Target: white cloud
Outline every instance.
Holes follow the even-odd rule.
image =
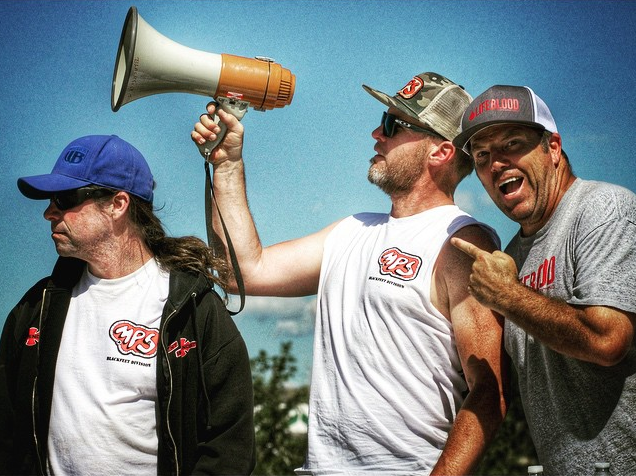
[[[486,191],[482,188],[480,184],[472,184],[468,186],[457,190],[454,196],[455,202],[458,207],[470,214],[474,215],[485,208],[491,208],[495,207]]]
[[[274,330],[275,334],[282,337],[295,337],[313,334],[314,327],[316,300],[315,296],[296,298],[283,298],[252,296],[247,296],[245,307],[241,314],[246,319],[256,319],[262,322],[275,321]],[[230,309],[237,309],[239,299],[235,296],[231,296]]]

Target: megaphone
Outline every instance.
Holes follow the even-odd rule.
[[[249,107],[262,111],[283,107],[291,103],[295,87],[295,77],[290,71],[266,57],[248,58],[226,54],[217,54],[198,50],[181,45],[158,32],[141,17],[134,6],[128,11],[121,34],[112,82],[111,107],[115,113],[123,105],[140,98],[156,94],[178,92],[196,94],[211,97],[224,109],[241,119]],[[202,153],[207,156],[222,138],[225,132],[225,125],[220,123],[222,130],[217,140],[200,148]]]

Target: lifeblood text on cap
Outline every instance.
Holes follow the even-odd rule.
[[[501,111],[508,111],[519,112],[519,100],[516,98],[494,98],[492,99],[488,99],[477,105],[471,112],[469,117],[469,121],[472,121],[482,114],[488,111],[492,111],[496,110]]]

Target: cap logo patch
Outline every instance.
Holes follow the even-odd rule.
[[[76,164],[81,162],[86,156],[88,152],[88,149],[81,147],[74,147],[69,149],[66,153],[64,157],[64,161],[72,164]]]
[[[494,98],[492,99],[488,99],[477,105],[471,112],[469,116],[469,121],[471,122],[484,113],[490,111],[519,112],[520,107],[518,98]]]
[[[397,94],[405,99],[410,99],[416,95],[423,87],[424,83],[422,79],[416,76],[407,83]]]

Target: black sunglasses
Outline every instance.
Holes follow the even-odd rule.
[[[432,136],[446,140],[444,137],[432,130],[420,127],[397,118],[395,115],[383,112],[381,124],[383,128],[383,135],[389,138],[393,137],[396,132],[397,127],[401,127],[410,129],[414,131],[428,134]]]
[[[91,186],[55,193],[51,197],[51,201],[61,212],[75,207],[90,199],[94,199],[112,195],[117,192],[104,188],[98,188]]]

